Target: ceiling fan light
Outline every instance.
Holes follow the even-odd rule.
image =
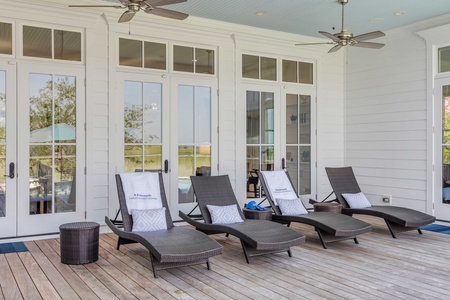
[[[268,13],[265,11],[259,11],[254,14],[257,16],[266,16]]]

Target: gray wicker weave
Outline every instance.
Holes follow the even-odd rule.
[[[345,240],[352,239],[358,244],[357,235],[372,231],[372,226],[369,224],[360,220],[344,215],[331,212],[310,212],[304,215],[298,215],[294,216],[290,215],[282,215],[280,208],[275,204],[270,192],[268,192],[268,184],[263,174],[258,171],[258,175],[262,186],[266,193],[266,198],[269,202],[271,207],[274,212],[273,221],[278,221],[289,224],[292,222],[297,222],[314,226],[317,233],[322,244],[323,248],[327,249],[327,243]],[[288,177],[294,191],[297,194],[291,180],[289,173],[285,172],[286,176]]]
[[[209,258],[222,253],[223,248],[220,244],[203,233],[187,228],[174,226],[168,209],[166,211],[167,230],[162,230],[150,232],[132,232],[133,220],[127,209],[126,202],[120,175],[116,175],[116,180],[122,218],[123,224],[123,230],[114,225],[112,221],[106,216],[105,221],[111,230],[119,236],[117,247],[118,251],[121,244],[133,243],[135,242],[140,243],[149,250],[154,277],[157,278],[157,270],[190,265],[206,263],[208,270],[210,269]],[[161,196],[162,203],[164,207],[168,208],[162,177],[159,171],[159,176]]]
[[[95,222],[75,222],[73,223],[69,223],[63,224],[59,227],[60,231],[60,248],[61,262],[65,264],[86,264],[98,260],[99,244],[99,224]]]
[[[383,218],[393,238],[396,238],[396,233],[413,230],[417,230],[422,235],[421,227],[435,222],[436,218],[428,214],[407,208],[394,206],[373,206],[369,208],[357,209],[350,208],[342,195],[344,193],[357,193],[361,191],[351,167],[343,167],[341,168],[325,168],[328,177],[338,202],[342,204],[343,208],[342,210],[344,214],[350,215],[357,214],[369,215]]]
[[[304,235],[282,225],[270,221],[262,220],[246,220],[240,208],[227,175],[219,176],[192,176],[191,179],[196,197],[204,222],[199,222],[191,218],[182,212],[179,212],[181,218],[201,231],[209,234],[224,233],[234,235],[240,239],[243,251],[248,264],[251,256],[262,255],[270,253],[281,252],[287,251],[289,256],[291,256],[290,247],[301,244],[305,241]],[[212,224],[211,217],[206,205],[213,205],[222,206],[236,204],[244,222],[234,224],[222,225]]]

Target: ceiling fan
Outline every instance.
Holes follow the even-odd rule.
[[[373,39],[385,36],[384,32],[376,31],[367,33],[355,36],[350,32],[344,29],[344,7],[348,2],[348,0],[338,0],[337,2],[342,5],[342,27],[341,32],[333,34],[322,31],[318,31],[323,35],[333,40],[332,42],[314,43],[307,43],[295,44],[298,45],[306,45],[327,44],[331,44],[336,45],[330,49],[328,53],[336,52],[342,47],[347,45],[366,48],[379,49],[385,45],[381,43],[367,42],[364,41],[368,40]]]
[[[69,7],[109,7],[116,8],[127,9],[121,16],[118,21],[119,23],[128,22],[134,17],[137,12],[141,10],[147,13],[174,19],[183,20],[187,18],[188,14],[183,13],[176,11],[160,8],[158,7],[161,6],[185,2],[188,0],[119,0],[122,5],[69,5]]]

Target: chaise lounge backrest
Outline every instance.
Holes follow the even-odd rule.
[[[346,201],[342,195],[344,193],[357,193],[362,192],[355,177],[352,167],[330,168],[326,167],[325,169],[331,184],[333,190],[339,203],[345,208],[350,208]]]
[[[118,195],[121,213],[123,222],[124,230],[130,232],[132,231],[133,221],[132,216],[128,212],[125,195],[123,188],[122,181],[120,175],[116,174],[115,176],[117,185]],[[165,212],[166,216],[167,228],[171,228],[174,226],[170,214],[168,207],[167,199],[165,193],[163,181],[161,172],[158,172],[160,190],[162,206],[167,208]]]
[[[201,178],[196,176],[191,176],[191,179],[196,197],[202,199],[207,199],[207,204],[202,201],[198,202],[200,210],[204,219],[205,223],[210,224],[212,223],[211,216],[208,209],[205,205],[214,205],[221,206],[237,204],[238,210],[243,220],[245,218],[240,208],[232,188],[228,175],[221,175],[219,176],[202,176]]]

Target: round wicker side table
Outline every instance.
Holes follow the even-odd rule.
[[[63,224],[59,227],[60,231],[60,246],[61,262],[65,264],[86,264],[98,260],[99,242],[99,224],[95,222],[76,222],[72,223]]]
[[[318,202],[320,203],[315,203],[313,204],[315,213],[316,212],[326,212],[341,213],[342,209],[342,205],[338,203],[322,202]]]

